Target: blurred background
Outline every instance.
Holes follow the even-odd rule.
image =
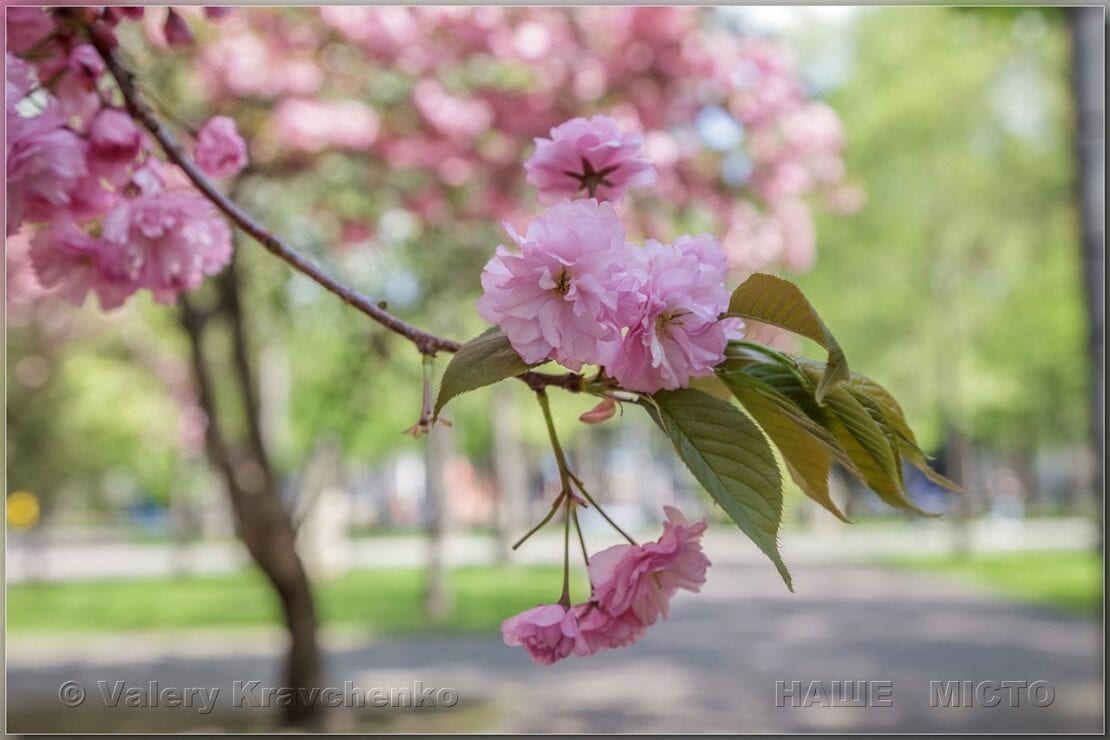
[[[29,229],[7,239],[7,675],[9,731],[266,729],[283,721],[276,711],[155,709],[60,708],[57,685],[68,679],[225,688],[238,679],[282,686],[286,646],[282,600],[236,536],[246,521],[227,494],[249,477],[280,505],[311,583],[323,685],[454,687],[461,697],[454,709],[327,710],[324,727],[352,731],[1092,731],[1102,727],[1102,395],[1102,15],[1055,9],[857,8],[323,8],[236,9],[217,19],[183,8],[197,41],[185,51],[165,46],[155,8],[121,40],[146,96],[183,135],[214,113],[234,116],[251,145],[251,167],[228,187],[246,208],[343,279],[414,323],[459,340],[479,334],[478,275],[510,222],[521,229],[539,209],[520,168],[536,137],[571,116],[607,113],[643,135],[661,184],[621,206],[634,240],[707,230],[719,236],[739,280],[760,269],[798,281],[844,347],[852,365],[896,394],[937,468],[967,489],[949,496],[907,470],[912,496],[938,520],[908,520],[834,472],[835,495],[855,524],[843,525],[791,488],[782,535],[783,556],[795,572],[795,595],[697,487],[649,420],[635,409],[597,428],[577,423],[591,399],[553,394],[557,425],[574,465],[621,525],[651,540],[666,503],[712,521],[705,548],[713,563],[705,593],[677,599],[672,617],[634,648],[541,670],[499,641],[498,624],[510,614],[558,597],[561,535],[543,532],[513,554],[508,546],[545,513],[558,482],[541,418],[524,384],[506,383],[456,399],[446,413],[453,425],[418,441],[402,434],[421,413],[420,355],[241,237],[233,268],[171,309],[138,297],[116,313],[72,307],[38,287],[25,259]],[[1057,692],[1053,706],[948,710],[928,706],[931,680],[1049,680]],[[774,681],[895,680],[893,708],[775,707]],[[592,550],[615,542],[602,521],[582,521]],[[789,351],[817,351],[765,330],[760,337]]]

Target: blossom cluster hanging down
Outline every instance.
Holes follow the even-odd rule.
[[[709,561],[702,551],[700,539],[706,527],[705,521],[692,524],[674,507],[666,507],[667,520],[663,525],[664,531],[658,541],[642,545],[615,545],[590,557],[588,569],[593,591],[590,601],[576,605],[550,604],[538,606],[510,618],[503,623],[502,631],[505,644],[523,646],[538,664],[548,665],[571,655],[584,656],[633,644],[661,617],[667,618],[670,599],[681,589],[697,592],[705,581]]]
[[[541,201],[566,194],[585,194],[591,197],[558,202],[535,219],[522,236],[505,224],[519,252],[500,245],[480,277],[484,293],[477,305],[481,317],[500,326],[521,358],[530,364],[553,360],[576,371],[586,364],[602,366],[625,390],[645,392],[686,387],[691,378],[708,376],[721,361],[728,341],[740,337],[742,321],[720,318],[728,306],[726,258],[712,235],[682,236],[669,246],[650,239],[642,246],[627,242],[625,229],[609,200],[621,200],[627,188],[654,183],[652,165],[641,157],[638,135],[621,132],[612,118],[597,116],[591,119],[575,119],[552,129],[552,139],[537,139],[537,153],[525,163],[531,181],[540,187]]]
[[[114,46],[114,25],[143,16],[143,8],[68,9],[52,13],[28,7],[7,10],[6,115],[7,235],[13,235],[27,222],[40,226],[31,242],[30,260],[39,283],[79,306],[92,291],[104,309],[117,308],[139,289],[148,289],[158,302],[173,303],[179,293],[198,287],[205,276],[220,272],[231,259],[231,230],[209,201],[193,190],[179,171],[154,156],[149,139],[117,101],[106,81],[106,66],[96,49],[82,33],[86,27]],[[239,173],[247,162],[246,146],[231,119],[216,116],[197,132],[193,154],[202,170],[214,177],[228,177]],[[171,43],[187,43],[188,28],[172,10],[167,15],[165,33]]]
[[[743,326],[739,319],[721,318],[728,308],[727,261],[717,242],[711,235],[684,236],[667,245],[650,239],[643,245],[632,244],[611,201],[620,201],[628,189],[653,185],[656,175],[650,162],[640,156],[641,140],[637,134],[621,131],[613,119],[599,115],[590,119],[576,118],[552,129],[550,139],[536,139],[536,152],[525,164],[529,182],[538,187],[541,202],[555,204],[533,220],[523,235],[505,225],[518,250],[500,246],[481,274],[484,293],[476,305],[481,316],[499,326],[516,352],[529,365],[553,360],[578,372],[585,365],[597,365],[625,390],[643,393],[686,387],[691,378],[708,376],[723,359],[728,340],[740,337]],[[657,543],[616,545],[587,558],[591,589],[589,601],[575,605],[570,601],[565,572],[563,596],[558,603],[540,605],[508,619],[501,625],[505,644],[523,646],[537,663],[547,665],[572,655],[583,656],[635,643],[660,616],[667,617],[669,601],[679,589],[700,591],[709,563],[699,544],[706,522],[691,524],[679,510],[667,506],[663,532]],[[549,425],[564,485],[556,506],[565,501],[568,533],[576,505],[597,505],[566,466]],[[582,420],[594,424],[613,415],[613,399],[607,398]],[[576,484],[589,503],[568,490]]]

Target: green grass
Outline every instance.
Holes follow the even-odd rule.
[[[1090,551],[1025,551],[1009,553],[975,554],[961,558],[953,555],[903,558],[891,561],[893,565],[939,574],[1025,601],[1077,614],[1098,615],[1102,607],[1102,559]]]
[[[7,627],[14,632],[60,632],[158,630],[204,627],[233,627],[281,624],[279,606],[273,593],[259,573],[250,571],[234,575],[156,579],[21,584],[9,586],[7,593]],[[455,632],[482,631],[496,628],[505,617],[535,605],[556,600],[562,583],[561,567],[476,567],[453,570],[448,578],[453,600],[452,613],[440,624],[431,624],[422,614],[423,574],[422,569],[357,571],[314,588],[322,624],[355,626],[372,633],[397,633],[432,630]],[[584,588],[582,580],[571,580],[577,597]]]

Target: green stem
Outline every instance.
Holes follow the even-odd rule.
[[[569,544],[571,513],[573,505],[572,497],[568,495],[566,497],[566,507],[564,521],[564,567],[562,592],[558,603],[569,609],[571,604],[569,588]]]
[[[595,501],[582,484],[581,481],[572,475],[572,479],[583,496],[598,512],[603,518],[631,544],[636,545],[639,544],[613,521],[599,504]]]
[[[542,410],[559,472],[561,486],[563,493],[569,494],[570,484],[573,475],[570,471],[564,452],[558,439],[553,420],[546,391],[542,388],[537,391],[537,398]]]
[[[524,535],[513,545],[511,549],[515,550],[521,546],[526,540],[550,521],[557,511],[566,494],[561,492],[554,502],[550,510],[544,518]]]
[[[585,565],[589,567],[589,558],[586,545],[577,514],[577,507],[572,507],[571,512],[575,529],[578,537]]]

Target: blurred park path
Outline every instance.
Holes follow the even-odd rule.
[[[522,651],[502,646],[498,635],[421,636],[375,641],[350,633],[328,633],[327,683],[342,687],[345,680],[364,688],[413,686],[452,687],[461,697],[457,708],[424,711],[379,709],[334,710],[333,723],[338,730],[397,729],[392,717],[404,717],[403,730],[559,732],[880,732],[887,731],[1100,732],[1103,714],[1101,629],[1098,622],[1017,604],[930,576],[871,567],[795,565],[796,594],[788,593],[770,566],[744,564],[717,557],[703,594],[678,597],[670,621],[656,625],[637,647],[539,668]],[[139,634],[100,641],[89,637],[55,644],[53,653],[9,643],[8,680],[9,731],[126,726],[135,731],[208,729],[261,721],[257,709],[228,710],[228,700],[203,718],[191,709],[105,710],[95,692],[97,680],[126,681],[133,685],[220,687],[227,696],[234,680],[260,680],[263,685],[280,685],[278,632],[255,630],[247,632],[211,632],[153,638]],[[1045,707],[1032,707],[1024,696],[1020,707],[931,708],[930,681],[1047,681],[1056,689],[1053,703]],[[856,681],[892,681],[892,707],[776,706],[774,683]],[[89,700],[77,710],[59,706],[59,684],[76,679],[89,688]]]
[[[186,544],[120,542],[111,538],[78,540],[59,536],[57,541],[10,538],[6,550],[7,583],[19,583],[34,579],[43,581],[127,577],[157,577],[188,573],[194,575],[236,572],[248,566],[250,561],[241,543],[233,541]],[[788,563],[819,563],[853,561],[869,557],[941,554],[951,550],[954,535],[951,526],[933,521],[910,521],[852,525],[850,529],[831,519],[827,524],[804,529],[787,527],[782,532],[783,554]],[[1025,550],[1068,550],[1094,548],[1098,541],[1098,528],[1092,520],[1081,516],[1029,519],[982,519],[971,522],[967,539],[978,552]],[[424,535],[391,535],[350,539],[348,564],[351,569],[417,567],[426,564],[427,540]],[[456,566],[489,564],[498,560],[497,540],[491,535],[456,533],[447,537],[446,561]],[[706,548],[719,562],[758,563],[765,557],[743,536],[727,525],[709,528]],[[513,554],[513,561],[525,564],[557,564],[562,562],[562,534],[547,531],[534,537],[527,547]],[[617,542],[606,528],[600,527],[588,533],[591,540],[608,537]],[[644,538],[654,539],[658,532],[644,530]]]

